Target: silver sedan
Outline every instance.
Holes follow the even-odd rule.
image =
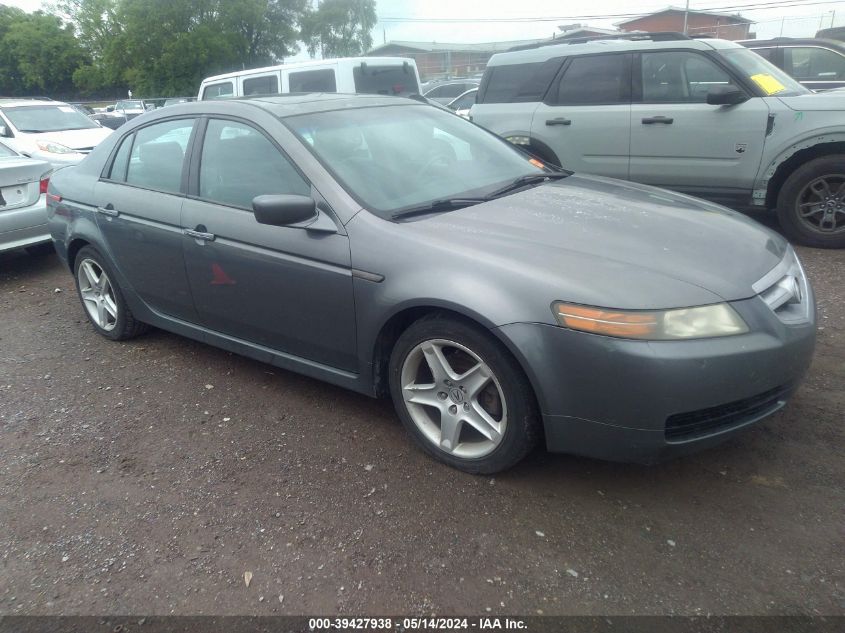
[[[24,157],[0,142],[0,252],[20,248],[37,249],[46,247],[51,248],[51,236],[48,228],[45,198],[51,167],[47,162]]]

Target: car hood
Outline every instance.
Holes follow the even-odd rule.
[[[789,108],[795,111],[841,111],[845,110],[845,91],[826,92],[806,94],[788,97],[779,97],[777,98]]]
[[[89,149],[97,145],[112,133],[112,130],[100,127],[77,130],[68,130],[25,135],[30,139],[50,141],[61,144],[73,149]]]
[[[518,275],[528,284],[535,282],[561,290],[549,298],[623,309],[652,309],[682,307],[743,299],[756,295],[751,286],[780,262],[789,246],[782,237],[751,220],[724,207],[665,190],[601,177],[574,175],[564,179],[471,207],[403,223],[428,245],[433,257],[447,256],[437,252],[444,249],[467,259],[466,266],[491,265],[490,275]]]

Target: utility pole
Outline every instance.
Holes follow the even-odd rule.
[[[686,35],[688,32],[688,16],[690,0],[686,0],[686,2],[684,14],[683,33]]]

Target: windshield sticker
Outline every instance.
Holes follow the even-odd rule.
[[[752,75],[751,78],[767,95],[772,95],[785,91],[786,87],[771,75],[764,73],[759,73],[761,74]]]
[[[62,112],[69,113],[73,113],[74,109],[72,107],[66,106],[58,106],[58,109]]]
[[[536,159],[532,158],[527,162],[541,169],[545,169],[545,165],[540,161]]]

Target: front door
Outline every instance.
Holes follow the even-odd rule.
[[[623,178],[628,178],[630,127],[630,111],[631,55],[626,53],[576,56],[563,68],[562,75],[552,84],[544,101],[535,111],[531,126],[531,137],[541,142],[555,152],[562,167],[577,172]]]
[[[183,202],[183,170],[186,152],[196,119],[184,118],[156,123],[139,129],[122,140],[109,170],[96,185],[95,196],[98,210],[97,221],[112,260],[131,287],[149,307],[162,314],[189,321],[196,321],[196,316],[183,261],[180,215]]]
[[[257,128],[242,121],[211,118],[207,124],[197,166],[193,168],[192,194],[184,203],[181,226],[192,233],[183,237],[185,260],[193,296],[202,322],[210,329],[229,336],[340,369],[357,371],[354,306],[348,237],[337,232],[316,232],[302,228],[259,225],[252,211],[252,198],[264,194],[312,194],[311,186],[274,142]]]
[[[640,68],[636,70],[635,85],[641,86],[641,98],[631,106],[631,155],[630,180],[685,191],[706,197],[718,199],[730,195],[748,195],[758,170],[765,142],[769,111],[764,99],[752,96],[742,104],[730,106],[710,105],[706,103],[708,91],[715,86],[735,84],[730,75],[712,60],[700,53],[692,51],[643,52]]]

